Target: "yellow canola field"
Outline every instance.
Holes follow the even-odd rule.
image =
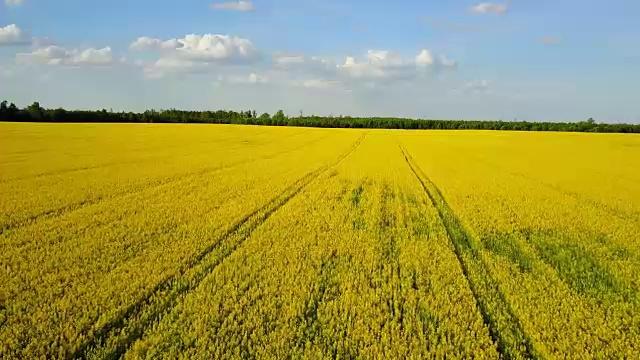
[[[53,124],[0,124],[0,358],[35,358],[375,358],[640,358],[639,278],[640,190],[640,137],[632,135],[439,131],[348,130],[211,125]]]

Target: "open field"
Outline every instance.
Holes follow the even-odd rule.
[[[141,358],[417,358],[449,356],[463,358],[640,358],[640,135],[602,134],[324,129],[222,125],[70,124],[0,124],[0,358],[136,359]]]

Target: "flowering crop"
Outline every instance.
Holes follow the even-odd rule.
[[[634,165],[640,157],[640,138],[622,135],[312,129],[209,125],[88,125],[0,124],[0,358],[357,358],[634,358],[640,356],[639,258],[640,190],[640,174]]]

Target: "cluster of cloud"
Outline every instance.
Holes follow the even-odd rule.
[[[5,46],[24,45],[29,43],[24,33],[16,24],[11,24],[4,27],[0,27],[0,46]]]
[[[17,53],[16,58],[17,62],[21,64],[34,65],[55,65],[78,66],[106,66],[114,63],[114,56],[110,47],[106,47],[99,49],[92,48],[80,49],[69,49],[55,45],[51,45],[35,49],[29,53]]]
[[[207,74],[213,79],[218,76],[218,83],[241,84],[265,84],[274,82],[312,89],[329,89],[341,86],[350,89],[362,84],[369,86],[376,84],[386,85],[399,82],[415,81],[432,72],[457,68],[457,63],[443,55],[437,56],[427,49],[421,49],[415,56],[404,56],[398,52],[383,50],[370,50],[362,57],[346,56],[343,61],[300,54],[274,53],[270,61],[265,59],[249,39],[221,34],[190,34],[180,38],[163,39],[152,37],[139,37],[128,46],[132,54],[131,61],[124,58],[119,63],[137,66],[147,78],[161,78],[168,75]],[[13,24],[0,28],[0,45],[32,44],[31,52],[16,54],[16,62],[21,65],[40,65],[78,67],[85,66],[111,66],[117,62],[111,47],[97,48],[68,48],[36,39],[25,41],[25,34],[17,25]],[[240,1],[231,3],[221,3],[212,5],[214,9],[245,11],[254,10],[253,3]],[[132,53],[145,53],[140,58]]]
[[[28,38],[25,33],[16,24],[11,24],[0,28],[0,46],[30,46],[31,51],[27,53],[18,53],[15,55],[16,63],[23,65],[48,65],[83,66],[102,66],[114,64],[114,58],[112,50],[109,46],[100,49],[90,48],[67,48],[55,45],[47,38]],[[14,1],[13,5],[19,5],[20,1]]]
[[[215,3],[210,6],[213,10],[236,11],[243,12],[247,12],[254,11],[255,7],[252,2],[248,1],[236,1],[238,2],[233,2]]]
[[[218,65],[251,64],[259,58],[259,53],[251,41],[242,38],[218,34],[209,34],[201,35],[191,34],[184,37],[165,40],[148,37],[140,37],[130,45],[130,49],[135,51],[155,53],[160,57],[153,63],[140,63],[144,68],[145,73],[150,77],[159,77],[172,72],[185,72],[199,71],[211,66]]]
[[[152,37],[139,37],[129,44],[130,55],[118,61],[111,47],[95,48],[67,48],[48,41],[32,40],[32,51],[16,54],[16,63],[20,65],[34,65],[80,67],[107,67],[116,64],[140,68],[146,78],[161,78],[171,75],[183,76],[189,74],[207,75],[214,83],[242,84],[251,85],[274,83],[316,89],[330,89],[338,87],[350,90],[362,85],[372,86],[421,81],[431,74],[457,68],[457,63],[443,55],[437,55],[426,49],[422,49],[413,56],[406,56],[398,52],[386,50],[370,50],[362,56],[345,56],[343,60],[287,53],[274,53],[271,59],[265,58],[249,39],[221,34],[190,34],[180,38],[163,39]],[[15,24],[0,28],[0,44],[16,44],[24,41],[24,34]]]
[[[138,51],[155,52],[161,53],[164,56],[174,57],[186,60],[209,62],[215,61],[219,62],[226,61],[250,61],[255,59],[258,54],[252,42],[246,39],[226,35],[214,34],[210,34],[200,35],[192,34],[180,39],[161,40],[156,38],[140,37],[130,45],[130,49]]]
[[[286,73],[294,79],[292,83],[308,88],[321,89],[333,88],[339,85],[343,85],[352,90],[356,85],[373,84],[390,84],[405,81],[414,81],[430,73],[457,68],[457,63],[443,56],[437,56],[427,49],[422,49],[418,54],[412,57],[406,57],[397,52],[385,50],[369,50],[363,57],[347,56],[340,62],[318,57],[308,57],[298,54],[287,54],[275,53],[272,60],[274,70]]]

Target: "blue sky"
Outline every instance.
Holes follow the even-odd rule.
[[[290,114],[340,114],[362,116],[397,116],[451,119],[501,119],[505,120],[574,121],[592,117],[599,121],[640,123],[640,3],[636,0],[607,0],[471,1],[289,0],[221,1],[115,0],[104,2],[73,0],[0,0],[0,99],[8,99],[22,106],[37,100],[45,107],[90,108],[112,108],[116,110],[143,110],[147,108],[225,109],[253,109],[271,112],[281,109]]]

